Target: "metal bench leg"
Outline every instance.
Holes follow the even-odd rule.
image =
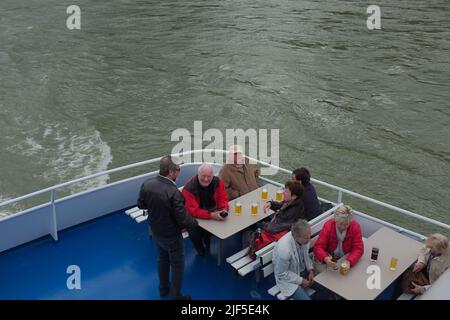
[[[217,263],[219,267],[221,266],[222,262],[223,246],[223,240],[219,238],[219,242],[218,255],[218,259]]]
[[[256,284],[259,284],[261,277],[260,267],[259,269],[258,267],[255,271],[255,278]]]

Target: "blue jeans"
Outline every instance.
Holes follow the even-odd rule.
[[[311,299],[308,295],[306,291],[303,287],[299,285],[297,289],[291,297],[292,299],[297,300],[311,300]]]
[[[295,300],[311,300],[311,299],[308,295],[305,288],[300,285],[299,285],[297,289],[294,293],[290,298],[291,298]],[[308,277],[308,273],[305,269],[303,272],[301,272],[300,276],[305,278]]]

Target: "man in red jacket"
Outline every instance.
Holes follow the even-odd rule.
[[[211,164],[203,163],[198,170],[198,174],[189,180],[185,185],[182,191],[185,198],[185,204],[187,211],[192,217],[200,219],[214,219],[220,221],[226,220],[221,216],[221,212],[228,211],[229,207],[228,200],[228,196],[223,183],[218,177],[214,176],[213,168]],[[197,226],[189,231],[191,241],[200,256],[205,255],[205,247],[209,247],[211,234],[202,228]]]
[[[314,246],[314,251],[315,259],[321,263],[325,263],[330,267],[335,269],[338,267],[336,261],[342,258],[346,255],[345,259],[350,263],[350,267],[353,267],[360,259],[364,252],[364,246],[362,236],[361,227],[357,221],[352,220],[353,212],[351,206],[343,205],[336,209],[333,219],[326,222],[321,231],[319,237]]]

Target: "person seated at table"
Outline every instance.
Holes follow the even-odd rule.
[[[317,263],[315,271],[322,271],[325,266],[320,264],[324,263],[331,268],[336,269],[338,260],[343,259],[347,260],[352,268],[359,260],[364,252],[364,246],[362,238],[361,226],[357,221],[353,220],[353,211],[351,207],[347,205],[342,205],[335,210],[334,219],[328,220],[324,225],[314,246],[314,257]]]
[[[261,227],[261,232],[254,233],[251,239],[248,254],[251,259],[255,258],[254,253],[268,244],[279,239],[289,231],[293,223],[299,220],[305,218],[303,204],[301,198],[303,191],[302,185],[297,181],[286,181],[283,194],[284,198],[283,202],[269,201],[264,205],[264,212],[268,213],[269,209],[276,211],[269,221],[262,222]]]
[[[292,175],[292,180],[299,181],[302,185],[304,190],[303,194],[301,198],[303,202],[304,206],[304,213],[307,220],[309,221],[320,215],[322,211],[321,205],[317,196],[316,191],[313,185],[310,181],[311,176],[309,170],[303,167],[293,170]]]
[[[249,163],[248,159],[243,156],[243,152],[241,146],[237,145],[233,145],[230,149],[230,159],[222,168],[219,173],[219,178],[222,180],[227,191],[229,200],[232,200],[252,191],[260,187],[259,176],[259,171],[256,165]]]
[[[222,181],[218,177],[214,176],[213,168],[211,164],[203,163],[198,169],[198,174],[186,182],[182,191],[185,201],[186,210],[192,217],[200,219],[214,219],[220,221],[225,219],[219,214],[223,211],[228,211],[229,207],[227,194]],[[205,230],[198,226],[189,230],[190,238],[199,256],[205,255],[205,247],[209,247],[211,234]]]
[[[449,241],[447,237],[438,233],[430,235],[425,242],[425,246],[420,250],[417,261],[414,266],[407,270],[402,277],[402,288],[403,292],[408,293],[422,294],[428,290],[432,285],[450,266],[450,254]]]
[[[309,243],[311,236],[311,228],[306,220],[300,219],[291,226],[291,232],[284,235],[276,244],[273,250],[273,254],[272,259],[274,267],[274,274],[276,283],[281,292],[285,297],[297,300],[310,300],[305,288],[311,287],[314,283],[314,276],[313,265],[309,255]]]

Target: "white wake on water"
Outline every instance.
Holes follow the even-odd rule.
[[[22,139],[12,142],[5,150],[8,156],[7,160],[10,164],[14,174],[13,178],[0,184],[1,194],[0,203],[9,199],[21,196],[25,194],[75,179],[107,170],[113,158],[111,149],[107,143],[102,140],[100,132],[82,122],[70,123],[42,123],[38,129],[26,130],[22,131]],[[99,177],[75,184],[58,192],[59,196],[85,191],[106,184],[110,178],[107,174]],[[10,208],[0,208],[0,217],[7,215]],[[29,183],[37,181],[34,187],[30,188]],[[19,212],[22,207],[19,201],[18,205]]]
[[[86,132],[78,132],[72,136],[63,135],[62,131],[57,128],[47,128],[43,135],[47,138],[53,134],[53,138],[57,143],[55,148],[57,157],[50,160],[51,168],[45,172],[43,176],[45,180],[57,180],[61,183],[71,180],[107,170],[109,164],[112,160],[111,148],[101,138],[100,132],[94,129]],[[70,188],[72,192],[82,191],[106,184],[109,178],[108,174],[77,184]]]

